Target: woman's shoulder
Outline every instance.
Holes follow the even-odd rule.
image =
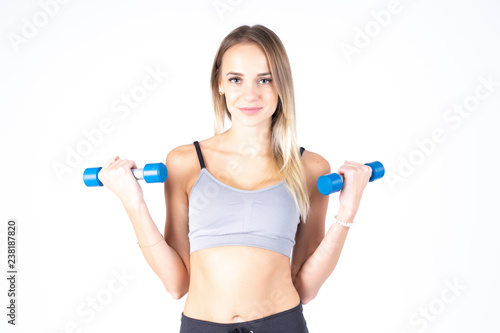
[[[318,178],[322,175],[331,173],[331,168],[329,162],[320,154],[316,152],[311,151],[306,148],[302,155],[302,159],[305,173],[307,178],[314,184],[315,184]]]
[[[193,143],[187,143],[175,147],[172,149],[170,151],[167,155],[165,164],[170,175],[170,174],[184,177],[186,176],[189,178],[193,172],[199,171],[200,166],[199,164],[195,146]]]
[[[194,139],[193,142],[175,146],[167,155],[165,164],[168,171],[168,177],[174,182],[184,189],[185,193],[190,193],[189,189],[191,188],[199,174],[201,168],[200,164],[194,143]]]
[[[194,142],[197,140],[203,157],[205,152],[205,151],[209,152],[213,150],[213,143],[216,138],[215,136],[203,139],[193,140],[192,142],[179,145],[175,147],[168,153],[167,158],[167,162],[174,167],[178,167],[182,169],[188,169],[189,166],[199,169],[200,165],[198,156]]]
[[[170,150],[171,151],[167,154],[166,163],[168,169],[168,163],[171,167],[176,168],[184,169],[188,166],[192,164],[193,160],[197,160],[195,150],[194,139],[193,142],[184,144],[177,146]]]
[[[322,170],[330,169],[330,165],[328,161],[320,154],[316,152],[308,150],[309,149],[304,149],[302,156],[303,163],[306,168],[308,169],[317,170],[317,169]]]

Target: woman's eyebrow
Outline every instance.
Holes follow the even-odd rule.
[[[230,72],[226,74],[226,76],[229,75],[234,75],[245,76],[242,73]],[[271,74],[270,72],[269,72],[265,73],[261,73],[256,76],[272,75]]]

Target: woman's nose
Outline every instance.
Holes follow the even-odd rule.
[[[244,89],[244,96],[245,100],[251,101],[257,99],[259,95],[258,88],[253,84],[247,84]]]

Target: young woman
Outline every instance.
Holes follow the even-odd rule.
[[[211,84],[215,115],[215,137],[176,147],[167,155],[166,164],[169,175],[164,185],[167,215],[163,237],[150,216],[141,188],[129,169],[137,167],[132,160],[111,158],[98,174],[102,183],[117,195],[122,202],[131,220],[144,256],[171,295],[178,300],[188,293],[181,319],[181,333],[266,332],[308,333],[301,307],[313,299],[336,265],[349,229],[358,209],[362,194],[371,173],[371,168],[360,163],[347,161],[336,171],[344,177],[344,186],[339,195],[340,207],[334,223],[325,235],[325,219],[329,197],[320,194],[316,187],[317,177],[331,172],[329,163],[320,155],[297,146],[293,86],[290,65],[285,49],[277,35],[263,25],[245,26],[234,29],[222,42],[216,54],[212,69]],[[225,116],[231,120],[231,128],[223,133]]]

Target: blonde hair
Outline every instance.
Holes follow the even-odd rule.
[[[266,54],[274,84],[278,94],[278,101],[276,110],[272,117],[271,125],[272,159],[279,168],[279,173],[286,179],[286,183],[292,195],[293,199],[301,214],[301,220],[305,223],[310,207],[304,169],[296,139],[295,105],[292,75],[288,57],[282,42],[274,32],[262,25],[242,25],[231,32],[223,39],[214,59],[211,75],[211,83],[212,97],[215,114],[214,132],[216,136],[224,131],[224,122],[226,115],[231,121],[232,119],[226,105],[225,94],[219,95],[220,70],[224,53],[231,47],[240,43],[255,43],[261,47]]]

